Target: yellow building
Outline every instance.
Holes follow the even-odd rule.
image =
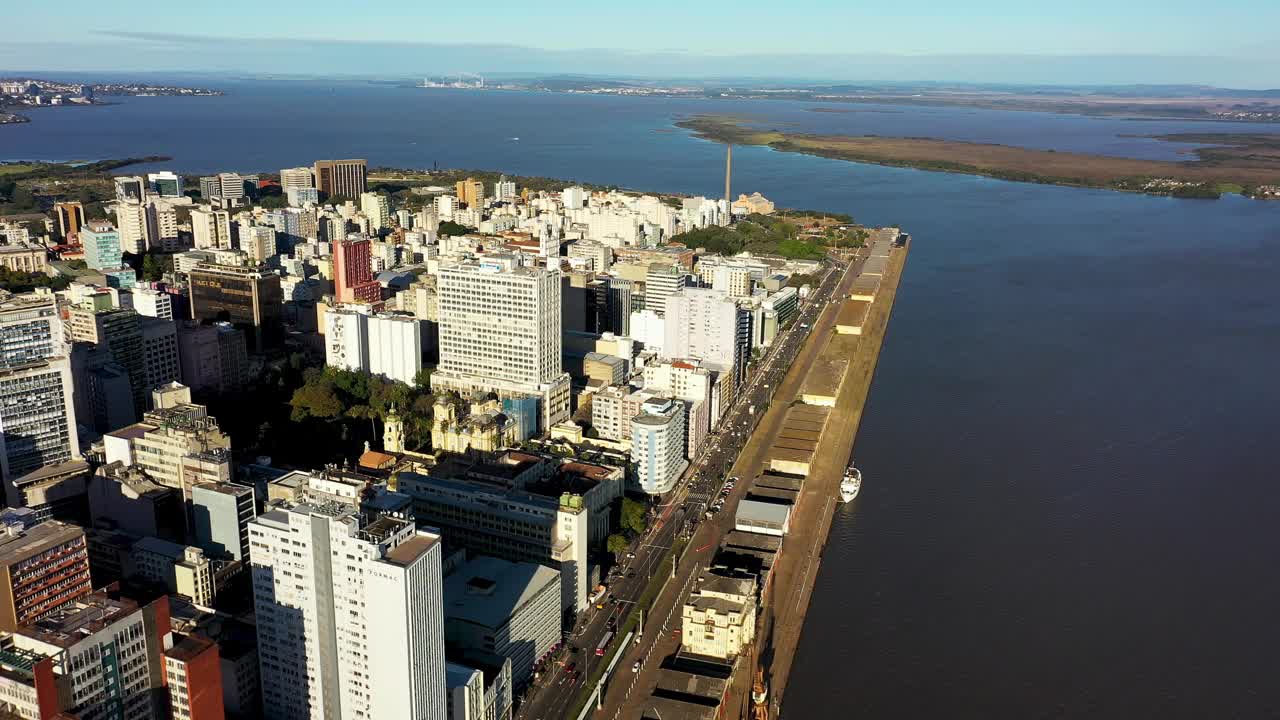
[[[733,658],[746,649],[754,639],[756,619],[756,585],[753,577],[732,577],[710,573],[685,602],[682,608],[682,640],[684,649],[692,653],[724,659]]]
[[[493,452],[511,444],[516,424],[501,411],[499,400],[493,399],[470,403],[469,408],[448,396],[440,396],[433,407],[432,432],[432,447],[435,452],[465,453],[469,450]]]
[[[775,209],[774,203],[763,196],[758,191],[749,196],[745,194],[740,194],[738,199],[732,203],[732,210],[734,214],[756,214],[769,215],[774,213]]]
[[[485,197],[484,183],[480,180],[472,178],[456,182],[456,196],[458,201],[465,204],[470,208],[477,208],[482,207]]]

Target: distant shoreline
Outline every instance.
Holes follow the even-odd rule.
[[[1159,140],[1221,144],[1196,150],[1197,160],[1182,162],[1144,160],[925,138],[823,135],[752,129],[733,117],[703,115],[676,122],[676,126],[693,132],[698,138],[724,143],[766,146],[776,150],[855,162],[981,176],[1020,182],[1106,189],[1185,198],[1215,199],[1226,193],[1236,193],[1249,197],[1274,198],[1280,183],[1280,134],[1187,134],[1156,136]]]

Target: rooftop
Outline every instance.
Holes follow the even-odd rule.
[[[0,564],[11,564],[48,550],[52,546],[69,542],[84,536],[84,531],[76,526],[51,520],[13,534],[0,531]]]
[[[440,538],[436,535],[419,533],[400,544],[385,554],[384,561],[404,567],[410,565],[440,542]]]
[[[56,613],[31,625],[20,628],[18,632],[42,642],[64,648],[72,647],[87,637],[96,633],[138,610],[138,603],[127,599],[113,599],[102,593],[94,593],[62,606]]]
[[[444,580],[444,615],[446,619],[463,621],[487,627],[496,628],[509,623],[516,612],[551,584],[555,584],[558,597],[560,576],[557,570],[530,563],[516,563],[488,556],[479,556],[463,565]]]
[[[171,648],[164,652],[165,656],[174,660],[185,663],[192,661],[208,650],[217,648],[217,644],[208,638],[190,634],[184,636]]]

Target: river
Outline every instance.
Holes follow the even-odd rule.
[[[1280,204],[1227,197],[1217,201],[1180,200],[853,164],[750,147],[735,151],[735,191],[761,191],[781,205],[849,212],[866,224],[901,224],[915,239],[855,452],[866,478],[860,498],[837,514],[783,709],[783,717],[1165,718],[1266,717],[1280,714],[1274,650],[1280,643],[1277,519],[1280,503],[1274,448],[1280,438]],[[1203,123],[1127,121],[1022,113],[894,108],[894,113],[814,113],[801,103],[700,101],[491,92],[429,91],[376,85],[229,81],[223,98],[137,98],[113,106],[35,110],[28,125],[0,128],[0,158],[87,159],[168,153],[179,171],[273,170],[327,157],[368,157],[373,165],[474,167],[680,192],[715,194],[722,185],[723,149],[671,128],[673,119],[698,112],[731,112],[807,128],[913,129],[908,133],[1141,156],[1171,151],[1132,136],[1213,128]]]

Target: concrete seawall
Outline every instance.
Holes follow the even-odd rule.
[[[848,360],[838,384],[829,379],[811,378],[838,392],[796,507],[789,533],[775,571],[770,597],[765,598],[758,660],[768,683],[772,718],[777,717],[792,665],[834,513],[839,504],[838,488],[853,449],[910,246],[909,242],[903,247],[892,250],[874,300],[869,306],[859,334],[843,334],[833,329],[822,356]],[[818,362],[810,372],[820,372],[825,363]]]

